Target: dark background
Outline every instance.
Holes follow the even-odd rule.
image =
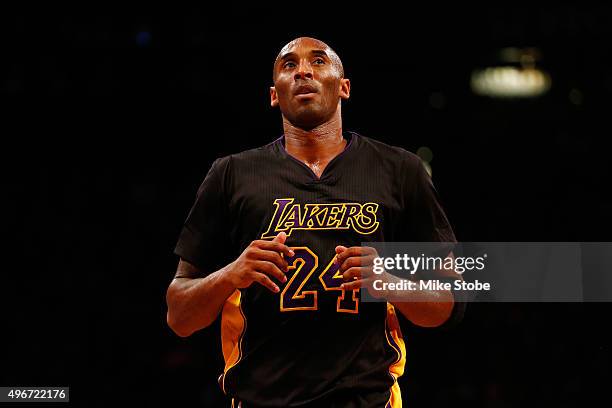
[[[0,282],[0,385],[70,385],[72,405],[103,407],[126,402],[131,406],[213,407],[226,406],[215,379],[223,366],[217,325],[182,340],[165,325],[165,291],[178,261],[171,251],[198,186],[214,158],[267,143],[282,134],[280,112],[269,107],[272,61],[283,44],[302,34],[326,40],[340,55],[352,84],[352,98],[343,104],[344,128],[414,151],[423,145],[433,149],[433,177],[460,241],[610,241],[610,97],[612,93],[612,6],[509,5],[469,7],[437,4],[402,9],[306,4],[277,7],[258,5],[213,9],[208,6],[89,6],[88,10],[55,6],[25,8],[2,12],[0,91],[2,101],[3,235],[7,242]],[[578,406],[603,394],[610,381],[610,304],[471,304],[462,326],[452,331],[419,330],[403,322],[408,351],[407,372],[400,382],[406,407],[433,407],[455,405],[473,407]],[[538,47],[543,55],[540,65],[552,76],[551,92],[535,100],[497,100],[473,95],[468,84],[473,69],[494,63],[495,52],[504,46]]]

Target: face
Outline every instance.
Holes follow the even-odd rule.
[[[320,41],[309,38],[299,38],[286,45],[281,51],[274,65],[274,86],[270,88],[271,102],[272,107],[279,106],[284,117],[295,126],[305,129],[311,129],[329,120],[336,113],[340,99],[348,99],[350,90],[350,83],[348,79],[343,78],[342,70],[339,59],[329,47]]]

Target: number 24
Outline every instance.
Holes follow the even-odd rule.
[[[293,257],[286,257],[289,267],[289,271],[296,270],[286,284],[281,293],[280,300],[280,310],[284,312],[302,310],[318,310],[318,290],[302,290],[307,282],[315,272],[319,264],[317,255],[307,247],[292,247],[295,253]],[[357,289],[351,291],[350,297],[347,297],[347,291],[339,287],[343,282],[342,276],[339,272],[340,265],[334,264],[335,256],[327,265],[323,271],[318,277],[325,291],[339,291],[342,293],[338,296],[336,311],[344,313],[358,313],[359,299],[357,295]]]

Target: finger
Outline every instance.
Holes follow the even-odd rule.
[[[341,265],[339,269],[342,273],[352,267],[365,267],[372,266],[374,262],[374,258],[371,254],[367,256],[357,256],[351,257],[345,260]]]
[[[363,251],[362,253],[365,255],[368,255],[377,256],[378,254],[376,249],[372,247],[364,246],[361,247]]]
[[[339,254],[347,250],[347,247],[339,245],[335,247],[335,253],[338,254]],[[336,255],[333,260],[334,265],[335,264],[338,264],[338,260],[337,255]]]
[[[271,262],[265,261],[255,261],[255,270],[259,272],[263,273],[274,278],[283,283],[287,282],[287,278],[285,275],[276,265]]]
[[[348,258],[341,263],[339,269],[341,273],[353,267],[358,267],[362,266],[361,263],[361,257],[357,257],[356,256]]]
[[[275,264],[281,271],[286,272],[288,271],[288,263],[278,252],[259,249],[254,253],[254,260],[259,260],[271,262]]]
[[[337,255],[337,259],[339,264],[342,264],[347,258],[355,256],[360,256],[361,254],[361,247],[350,247],[345,250]]]
[[[272,241],[259,241],[258,246],[260,249],[278,252],[284,254],[285,256],[292,257],[296,254],[289,247],[283,243]]]
[[[364,286],[367,280],[363,279],[358,279],[360,280],[356,280],[349,282],[348,282],[341,284],[340,288],[344,290],[357,290]]]
[[[273,282],[271,281],[269,277],[264,274],[256,272],[253,272],[253,281],[254,281],[269,289],[271,291],[277,294],[280,290],[278,286]]]
[[[335,251],[337,255],[343,254],[340,258],[353,256],[357,255],[362,256],[368,255],[377,256],[377,252],[375,248],[371,247],[363,246],[359,246],[347,248],[347,247],[339,245],[340,246],[336,246]],[[348,252],[347,254],[347,250],[351,250]]]
[[[284,244],[286,240],[287,236],[285,232],[281,232],[271,241],[276,242],[278,242],[282,244]]]
[[[345,271],[342,276],[345,282],[350,281],[357,279],[361,279],[364,274],[364,272],[365,271],[361,270],[365,268],[352,267]]]

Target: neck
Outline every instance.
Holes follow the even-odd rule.
[[[319,125],[312,129],[307,130],[294,126],[283,116],[283,124],[285,139],[285,147],[288,153],[302,161],[310,167],[317,173],[313,167],[323,167],[334,157],[344,150],[346,142],[342,135],[342,123],[340,105],[337,110],[329,120]]]

